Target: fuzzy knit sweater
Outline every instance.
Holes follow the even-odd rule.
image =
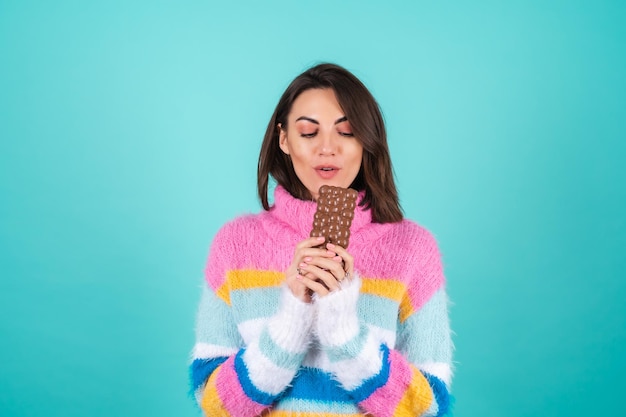
[[[427,230],[408,220],[386,224],[372,223],[371,212],[358,207],[352,223],[349,250],[354,259],[355,277],[342,282],[341,289],[307,304],[295,298],[283,283],[285,273],[292,260],[296,244],[308,237],[316,207],[314,202],[295,199],[281,187],[277,187],[271,211],[240,217],[222,227],[212,243],[205,272],[205,281],[196,324],[196,343],[192,352],[191,379],[196,399],[207,416],[251,417],[260,415],[280,417],[295,416],[361,416],[366,413],[376,417],[407,416],[440,416],[448,412],[452,348],[441,259],[435,240]]]

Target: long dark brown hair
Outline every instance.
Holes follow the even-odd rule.
[[[387,141],[384,122],[379,106],[372,95],[359,79],[345,69],[337,65],[325,63],[308,69],[293,80],[281,97],[268,124],[260,152],[258,164],[258,193],[264,209],[269,211],[268,192],[269,174],[292,195],[303,200],[311,200],[312,196],[296,175],[290,158],[279,147],[279,124],[286,130],[288,116],[297,97],[306,90],[315,89],[329,89],[333,90],[341,107],[350,123],[355,137],[363,146],[363,157],[360,170],[350,187],[365,193],[361,206],[371,209],[373,221],[377,223],[388,223],[401,221],[403,216],[399,203]]]

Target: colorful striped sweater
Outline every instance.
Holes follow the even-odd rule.
[[[280,187],[276,188],[273,209],[259,214],[242,216],[225,225],[214,238],[205,272],[206,277],[196,323],[196,344],[192,353],[191,376],[195,396],[207,416],[251,417],[259,415],[280,417],[295,416],[361,416],[366,413],[377,417],[406,416],[440,416],[448,412],[452,348],[441,259],[435,240],[427,230],[408,220],[390,224],[371,223],[371,211],[358,208],[352,224],[349,251],[354,258],[356,276],[336,291],[309,304],[298,301],[283,284],[284,272],[291,263],[296,244],[309,236],[315,203],[296,199]]]

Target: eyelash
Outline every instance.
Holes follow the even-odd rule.
[[[301,133],[301,137],[306,138],[314,138],[312,137],[316,136],[317,132],[314,132],[309,134]],[[354,135],[353,133],[343,132],[338,132],[340,136],[347,137],[354,137]]]

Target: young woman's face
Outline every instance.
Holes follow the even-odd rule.
[[[316,200],[320,186],[326,184],[345,188],[349,187],[358,174],[362,161],[363,147],[353,135],[351,127],[336,98],[333,89],[309,89],[300,94],[294,102],[290,113],[288,117],[286,129],[279,125],[280,131],[279,141],[282,151],[286,154],[290,155],[296,175]]]

